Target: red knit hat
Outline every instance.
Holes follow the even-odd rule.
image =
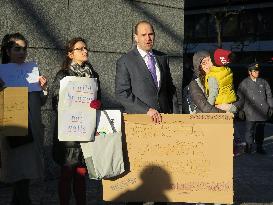
[[[220,48],[216,49],[212,54],[211,52],[211,57],[212,61],[215,66],[222,66],[226,65],[231,62],[231,60],[230,56],[232,52],[230,50],[218,49]]]

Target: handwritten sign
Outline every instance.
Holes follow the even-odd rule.
[[[67,76],[60,81],[59,101],[58,106],[58,137],[60,141],[89,141],[94,139],[94,135],[96,124],[96,110],[90,108],[90,102],[95,99],[96,99],[98,87],[97,86],[97,79],[84,77]]]
[[[39,72],[37,64],[33,62],[29,62],[27,63],[20,64],[12,63],[4,64],[0,64],[0,78],[5,82],[5,86],[8,87],[28,87],[28,91],[30,92],[35,91],[41,91],[41,87],[39,84]]]
[[[128,115],[124,115],[126,144],[130,170],[126,176],[113,180],[103,180],[104,191],[103,196],[105,201],[125,201],[129,202],[146,201],[164,202],[213,203],[220,203],[231,204],[233,201],[233,118],[231,114],[207,114],[185,115],[163,115],[163,123],[159,124],[153,124],[148,116],[144,115]]]
[[[59,110],[58,115],[61,116],[61,122],[59,119],[59,125],[58,129],[59,133],[59,140],[62,141],[90,141],[91,138],[94,133],[94,124],[92,127],[93,121],[95,124],[96,120],[95,116],[96,114],[96,110],[88,108],[91,110],[89,111],[79,110],[73,109],[75,110]]]
[[[98,91],[97,83],[97,79],[95,78],[81,77],[70,76],[66,76],[68,77],[63,78],[60,83],[60,98],[59,102],[61,102],[64,109],[65,108],[77,108],[81,107],[90,108],[90,105],[89,105],[91,101],[97,98],[97,89]]]
[[[18,88],[11,87],[3,89],[0,92],[0,134],[3,136],[24,136],[28,134],[28,89],[26,88]]]

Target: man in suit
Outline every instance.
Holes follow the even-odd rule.
[[[123,106],[126,113],[145,113],[152,118],[155,123],[160,123],[162,120],[160,113],[178,113],[178,107],[175,87],[172,80],[167,56],[163,53],[153,49],[155,34],[152,24],[146,21],[141,21],[136,24],[135,29],[134,37],[136,44],[136,46],[126,54],[121,57],[117,62],[116,72],[115,91],[117,99]]]

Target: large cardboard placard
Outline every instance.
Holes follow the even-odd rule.
[[[28,134],[28,88],[24,87],[8,87],[6,88],[1,88],[0,93],[0,135],[5,136],[24,136]]]
[[[103,191],[104,189],[103,198],[107,201],[126,201],[135,202],[140,201],[182,202],[199,203],[197,202],[210,203],[216,203],[233,204],[233,118],[232,114],[206,114],[184,115],[180,114],[167,115],[163,115],[163,123],[159,124],[153,124],[147,115],[128,115],[124,115],[125,129],[125,150],[128,150],[129,171],[126,175],[113,180],[103,180]]]

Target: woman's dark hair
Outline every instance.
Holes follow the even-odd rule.
[[[11,49],[16,44],[15,41],[17,40],[21,40],[25,42],[26,44],[26,48],[28,45],[28,43],[26,39],[22,34],[18,33],[15,33],[11,34],[7,34],[3,37],[1,45],[1,51],[2,63],[5,64],[10,62],[10,58],[7,53],[7,50]]]
[[[84,39],[80,37],[75,37],[77,38],[74,38],[68,41],[68,42],[65,49],[65,55],[66,55],[62,65],[62,69],[68,69],[70,65],[72,60],[69,58],[68,53],[73,51],[74,47],[76,43],[81,41],[82,42],[86,44],[87,44],[85,40],[86,39]]]
[[[205,82],[206,72],[203,70],[201,64],[199,67],[199,76],[198,76],[201,82],[201,83],[205,89]]]

